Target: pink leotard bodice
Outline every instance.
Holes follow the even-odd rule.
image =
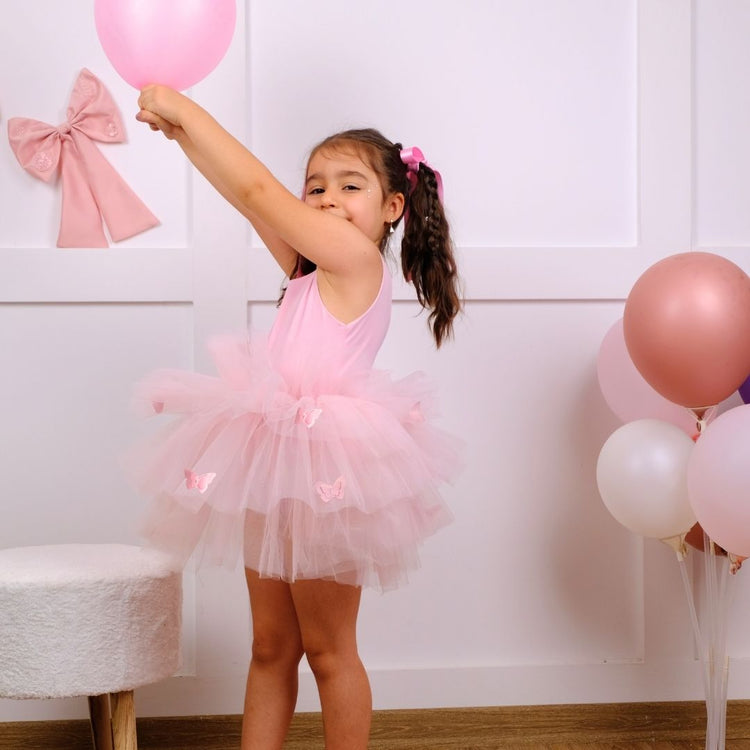
[[[319,292],[317,271],[290,281],[269,338],[270,355],[274,366],[282,375],[292,389],[312,395],[338,390],[347,379],[370,370],[389,327],[391,312],[392,284],[389,272],[383,263],[383,274],[380,289],[374,301],[364,313],[350,323],[343,323],[335,318],[324,305]]]

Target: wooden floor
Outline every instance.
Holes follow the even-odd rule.
[[[705,706],[700,703],[670,703],[539,706],[375,712],[369,750],[705,750]],[[235,716],[146,718],[138,720],[138,750],[238,750],[240,734],[240,717]],[[0,723],[0,750],[88,750],[92,747],[88,721],[51,721],[44,722]],[[315,714],[299,714],[294,719],[285,750],[323,750],[321,718]],[[729,703],[726,750],[750,750],[750,701],[734,701]]]
[[[640,742],[564,744],[542,745],[534,746],[536,750],[705,750],[705,742],[660,742]],[[750,740],[739,740],[741,741],[728,742],[725,747],[729,750],[750,750]],[[497,746],[503,750],[511,747],[510,745]]]
[[[705,750],[705,742],[660,742],[644,742],[598,743],[534,745],[535,750]],[[742,740],[737,742],[730,742],[726,744],[727,750],[750,750],[750,740],[746,741]],[[502,750],[513,747],[510,745],[497,745]]]

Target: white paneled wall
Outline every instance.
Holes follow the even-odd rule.
[[[293,191],[300,186],[307,152],[322,136],[348,126],[375,125],[396,141],[420,146],[443,174],[468,300],[453,343],[435,352],[407,285],[398,284],[392,329],[378,362],[398,374],[421,368],[434,375],[443,390],[443,425],[467,441],[467,469],[449,495],[457,523],[425,545],[422,568],[406,589],[364,599],[360,632],[377,708],[696,699],[703,693],[677,565],[666,546],[630,535],[609,516],[598,497],[594,474],[599,448],[618,424],[599,393],[594,369],[598,347],[638,275],[662,256],[695,248],[720,251],[750,271],[748,55],[750,13],[742,0],[486,0],[457,3],[429,0],[371,3],[238,0],[238,27],[223,63],[190,93],[254,150]],[[7,4],[0,27],[0,126],[15,115],[62,123],[72,82],[83,66],[102,78],[124,113],[130,142],[100,149],[161,220],[160,227],[106,250],[56,249],[60,191],[22,172],[3,137],[0,141],[0,325],[2,417],[0,424],[0,547],[58,542],[138,541],[137,524],[145,503],[126,486],[118,468],[119,452],[151,428],[128,413],[129,384],[158,365],[211,370],[203,341],[217,331],[271,325],[281,277],[256,236],[189,166],[176,147],[134,122],[136,92],[118,78],[97,43],[92,1],[38,0]],[[242,571],[186,572],[185,666],[180,676],[138,691],[140,715],[235,713],[241,710],[250,637]],[[730,697],[750,698],[750,638],[739,625],[750,612],[750,588],[743,578],[734,607]],[[0,702],[0,721],[84,716],[84,701]],[[304,672],[298,708],[313,711],[318,702],[311,676]]]
[[[750,92],[744,82],[742,73],[750,64],[750,50],[746,43],[750,20],[750,5],[740,0],[729,0],[715,6],[709,2],[698,3],[696,12],[695,79],[695,190],[694,231],[696,247],[711,249],[722,247],[746,247],[750,242],[750,212],[748,208],[748,176],[750,172],[750,152],[747,135],[750,130]]]

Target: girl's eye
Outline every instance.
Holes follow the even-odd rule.
[[[346,191],[358,191],[360,188],[358,186],[349,184],[351,185],[345,185],[343,189]]]
[[[308,195],[318,195],[323,193],[324,192],[323,188],[319,187],[313,187],[315,188],[311,188],[308,192]]]

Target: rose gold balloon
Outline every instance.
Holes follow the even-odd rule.
[[[627,299],[623,319],[625,342],[632,361],[645,380],[666,399],[690,408],[697,408],[717,404],[738,389],[750,372],[750,278],[734,263],[718,255],[702,252],[690,252],[670,256],[653,265],[637,280]]]

